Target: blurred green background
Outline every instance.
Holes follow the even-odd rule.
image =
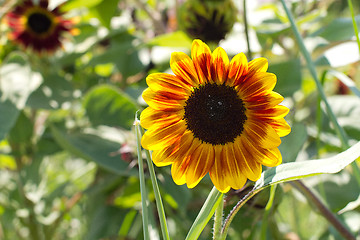
[[[29,50],[22,49],[8,39],[9,28],[3,19],[5,13],[20,1],[0,0],[0,233],[0,239],[119,239],[123,240],[142,239],[141,202],[133,124],[136,111],[147,107],[140,95],[146,87],[145,77],[151,72],[170,72],[169,63],[171,52],[182,51],[189,54],[192,40],[196,35],[213,46],[220,44],[231,57],[242,51],[250,59],[262,56],[269,60],[269,71],[277,74],[278,80],[275,90],[287,98],[283,103],[291,109],[286,119],[292,127],[292,132],[284,138],[280,148],[285,163],[325,157],[341,152],[341,144],[319,103],[315,84],[305,66],[286,16],[280,2],[271,0],[247,1],[246,12],[242,1],[234,1],[232,8],[225,8],[224,1],[192,1],[199,5],[210,4],[205,14],[198,5],[190,10],[182,5],[191,1],[171,0],[69,0],[63,5],[64,17],[80,17],[76,27],[81,31],[75,36],[66,36],[61,49],[51,56],[36,56]],[[294,0],[288,2],[302,35],[315,63],[333,111],[349,136],[351,145],[360,140],[360,101],[340,79],[327,71],[331,69],[346,74],[356,86],[360,87],[359,54],[350,13],[346,0]],[[342,239],[339,235],[303,196],[288,183],[277,187],[275,203],[268,220],[267,239]],[[170,167],[155,168],[165,207],[171,239],[184,239],[190,227],[212,187],[210,179],[206,176],[195,189],[178,186],[171,180]],[[329,208],[341,218],[355,235],[360,232],[360,207],[359,188],[349,168],[338,174],[307,178],[306,184],[315,189]],[[265,207],[269,197],[269,191],[263,191],[248,202],[235,217],[227,239],[258,239]],[[250,182],[240,191],[231,191],[226,195],[225,212],[229,212],[236,203],[252,187]],[[150,204],[152,239],[159,239],[158,220],[155,204]],[[219,43],[203,34],[204,30],[223,28],[229,31]],[[356,23],[360,25],[360,5],[354,0]],[[209,223],[199,239],[209,239],[212,229]],[[150,199],[154,199],[150,180],[147,179]],[[50,1],[55,7],[61,1]],[[246,31],[244,18],[245,12],[247,20]]]

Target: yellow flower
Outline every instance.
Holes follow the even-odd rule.
[[[12,31],[10,34],[10,39],[26,48],[30,48],[39,53],[45,52],[50,53],[54,52],[57,49],[62,46],[61,41],[61,33],[68,32],[75,34],[77,30],[73,28],[74,21],[70,20],[64,20],[60,11],[59,6],[52,10],[48,10],[48,0],[40,0],[39,4],[35,5],[31,0],[24,0],[11,11],[7,15],[7,22]]]
[[[174,182],[179,185],[186,183],[189,188],[195,187],[208,172],[212,181],[218,191],[227,192],[230,188],[237,189],[242,188],[248,179],[252,181],[258,180],[262,171],[262,165],[272,167],[282,163],[282,158],[278,147],[281,142],[280,138],[290,133],[290,127],[284,119],[289,109],[278,104],[283,101],[283,97],[277,93],[272,91],[276,83],[276,75],[266,72],[268,65],[266,58],[259,58],[248,62],[244,53],[239,53],[230,61],[224,50],[220,47],[216,48],[212,53],[207,45],[199,40],[194,40],[192,45],[191,54],[192,59],[184,53],[176,52],[171,55],[170,66],[175,75],[163,73],[150,74],[146,80],[149,87],[143,92],[143,97],[149,106],[141,113],[140,124],[147,129],[142,139],[142,147],[153,151],[152,156],[153,162],[158,166],[172,165],[171,171]]]

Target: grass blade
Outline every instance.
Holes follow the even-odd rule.
[[[134,124],[135,126],[135,133],[137,144],[138,161],[139,169],[140,188],[141,192],[142,212],[143,227],[144,239],[146,240],[150,240],[149,229],[149,225],[148,204],[148,196],[145,183],[145,179],[144,172],[142,155],[141,148],[141,136],[140,123],[136,116]]]

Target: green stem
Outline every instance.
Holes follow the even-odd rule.
[[[354,31],[356,37],[359,50],[359,54],[360,52],[360,43],[359,32],[358,30],[356,21],[353,7],[352,2],[351,0],[348,0],[348,4],[350,12],[351,12],[352,20]]]
[[[248,55],[248,57],[251,61],[252,57],[252,54],[250,45],[249,34],[248,28],[247,13],[246,0],[243,0],[243,14],[244,12],[243,17],[245,34],[247,45]]]
[[[308,200],[314,204],[321,213],[335,228],[346,240],[355,240],[355,238],[352,234],[337,218],[322,202],[315,194],[300,181],[297,180],[290,183],[296,188],[302,193],[303,193]]]
[[[219,192],[216,188],[217,187],[213,187],[213,188],[209,194],[198,215],[192,225],[185,239],[186,240],[194,240],[198,239],[202,231],[206,225],[215,213],[217,207],[223,199],[223,193]]]
[[[337,120],[335,115],[332,110],[326,96],[316,72],[315,66],[313,62],[309,53],[306,48],[303,40],[298,30],[292,15],[285,3],[285,0],[281,0],[281,2],[289,20],[296,39],[302,53],[306,61],[309,70],[312,76],[315,81],[318,91],[325,105],[327,113],[330,119],[334,126],[338,136],[341,141],[343,149],[347,149],[350,147],[347,136],[343,128],[339,124]],[[351,165],[355,176],[360,187],[360,170],[355,161]]]
[[[253,188],[250,192],[245,195],[234,207],[229,214],[225,220],[224,223],[223,228],[222,226],[221,236],[220,240],[225,240],[228,232],[229,227],[232,221],[237,213],[241,208],[241,207],[245,205],[245,203],[249,200],[256,194],[262,190],[263,189],[257,189]]]
[[[273,205],[274,197],[275,197],[276,187],[278,185],[271,185],[270,188],[270,196],[267,205],[266,204],[264,215],[262,221],[261,231],[261,235],[260,239],[265,240],[266,240],[266,235],[268,219],[271,209]]]
[[[147,196],[148,198],[145,182],[145,180],[143,162],[141,148],[141,140],[140,123],[136,116],[136,118],[134,123],[135,127],[135,132],[137,144],[137,150],[138,158],[139,172],[140,186],[141,192],[142,212],[143,230],[144,236],[144,240],[150,240],[149,229],[149,220],[148,205],[148,201]]]
[[[161,229],[163,237],[163,239],[170,240],[170,239],[167,226],[165,213],[161,197],[160,191],[158,186],[157,179],[155,173],[154,168],[149,150],[145,150],[146,157],[148,165],[151,180],[154,193],[156,202],[157,209],[159,217]],[[141,131],[143,135],[144,131],[144,130],[141,126]]]
[[[215,240],[220,239],[221,233],[221,229],[223,221],[223,217],[224,203],[224,196],[222,193],[220,202],[219,204],[215,211],[214,221],[213,238]]]
[[[24,185],[21,176],[21,168],[22,164],[21,157],[15,157],[15,160],[17,168],[17,186],[25,207],[29,210],[28,222],[27,222],[29,229],[31,239],[36,240],[41,240],[43,239],[43,235],[41,233],[41,227],[39,223],[36,218],[36,215],[34,211],[34,203],[27,198],[24,188]]]

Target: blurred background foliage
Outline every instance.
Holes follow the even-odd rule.
[[[292,133],[284,138],[280,147],[285,163],[329,156],[341,151],[341,144],[318,101],[315,84],[305,66],[284,11],[278,1],[272,0],[247,1],[246,11],[242,1],[234,1],[227,9],[222,1],[140,0],[70,0],[60,7],[68,17],[78,17],[79,35],[66,37],[62,48],[53,55],[37,56],[30,51],[22,49],[8,39],[9,28],[3,20],[4,14],[20,1],[2,0],[0,4],[0,196],[0,239],[143,239],[140,209],[140,195],[134,136],[132,128],[135,112],[146,107],[140,95],[146,87],[145,77],[152,72],[171,72],[169,65],[170,54],[174,51],[190,52],[192,39],[198,37],[210,44],[222,46],[231,57],[240,52],[245,52],[249,59],[262,56],[269,60],[269,71],[276,73],[278,80],[275,90],[286,97],[284,103],[292,110],[286,119],[292,125]],[[360,87],[359,54],[351,18],[346,0],[288,0],[306,45],[317,65],[317,69],[334,112],[349,136],[351,145],[360,140],[360,101],[339,78],[327,71],[332,69],[346,74],[356,86]],[[296,189],[288,183],[277,187],[274,206],[267,219],[266,239],[342,239],[335,230]],[[183,240],[212,186],[211,181],[206,176],[195,189],[174,185],[170,173],[170,167],[156,169],[172,239]],[[315,189],[329,208],[357,235],[360,230],[360,208],[359,187],[349,168],[339,174],[313,177],[306,180],[307,185]],[[259,239],[265,207],[269,197],[269,191],[262,191],[243,207],[232,223],[228,239]],[[231,191],[226,195],[225,212],[229,211],[234,205],[251,187],[250,183],[238,191]],[[152,202],[151,207],[152,240],[159,238],[157,212]],[[219,28],[228,30],[228,34],[216,33],[217,38],[202,33]],[[200,238],[209,239],[212,226],[207,226]],[[360,4],[355,3],[356,22],[360,25]],[[247,18],[248,44],[246,40],[244,14]],[[149,199],[154,199],[148,179]],[[197,3],[197,7],[184,6],[190,2]],[[61,1],[49,1],[56,6]]]

